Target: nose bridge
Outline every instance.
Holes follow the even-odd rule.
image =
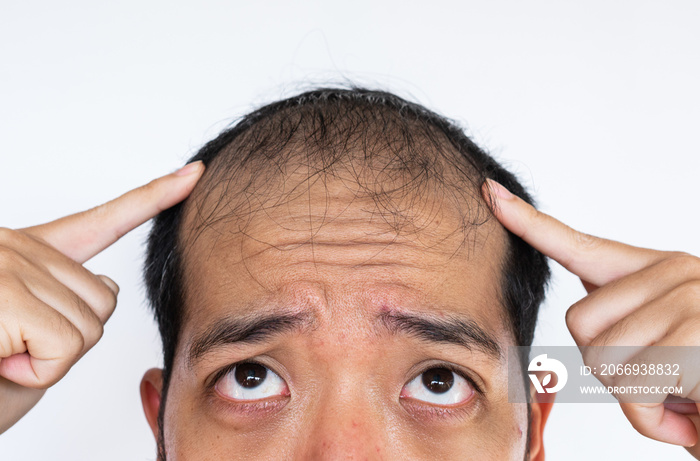
[[[325,389],[316,402],[308,438],[298,459],[341,460],[377,460],[386,459],[386,417],[383,406],[377,400],[370,386],[365,386],[347,382],[337,382],[334,386],[330,386]]]

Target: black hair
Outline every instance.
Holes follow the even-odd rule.
[[[495,180],[529,203],[534,204],[533,199],[515,177],[469,138],[458,124],[422,106],[387,92],[351,87],[347,88],[320,88],[266,105],[246,115],[201,148],[188,162],[202,160],[207,168],[196,190],[211,191],[218,183],[234,184],[239,195],[265,186],[266,176],[282,170],[291,162],[299,160],[317,165],[316,173],[327,173],[335,166],[358,159],[367,164],[382,159],[381,165],[372,169],[386,176],[375,178],[369,194],[385,207],[389,206],[384,199],[400,189],[387,190],[383,185],[402,178],[398,183],[411,184],[410,194],[420,196],[422,186],[436,185],[451,194],[453,201],[463,209],[463,231],[483,222],[483,209],[473,210],[469,203],[485,203],[478,192],[487,177]],[[180,237],[184,211],[190,198],[156,215],[148,238],[144,274],[147,295],[157,321],[163,345],[164,367],[161,418],[183,316],[184,283],[182,261],[184,245]],[[502,302],[517,345],[531,346],[539,307],[544,298],[550,272],[546,258],[515,235],[508,233],[508,245],[502,265]],[[240,207],[250,206],[250,200],[239,200],[238,208],[227,207],[237,213],[246,212]],[[214,212],[203,221],[214,219]]]

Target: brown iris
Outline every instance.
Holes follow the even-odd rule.
[[[422,375],[422,381],[425,387],[434,393],[439,394],[444,393],[451,389],[454,383],[454,376],[452,371],[446,368],[433,368],[425,371]]]
[[[265,380],[267,373],[267,369],[262,365],[255,363],[244,363],[236,366],[235,371],[235,379],[242,387],[249,388],[253,388],[258,386]]]

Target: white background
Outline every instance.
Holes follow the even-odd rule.
[[[89,208],[176,168],[231,120],[259,104],[288,95],[315,82],[351,80],[396,91],[466,124],[472,136],[518,174],[537,196],[542,209],[581,230],[643,246],[699,253],[698,180],[700,169],[700,3],[693,1],[480,2],[372,1],[334,2],[131,1],[2,1],[0,9],[0,225],[11,228],[35,224]],[[160,363],[159,338],[147,308],[141,276],[145,224],[87,264],[88,269],[111,276],[121,287],[118,309],[107,325],[103,340],[18,424],[0,437],[0,460],[154,460],[155,446],[141,410],[138,387],[143,371]],[[641,460],[689,460],[684,450],[645,439],[633,430],[616,405],[555,404],[545,435],[546,452],[550,460],[630,459]],[[553,284],[539,324],[537,344],[573,344],[563,323],[566,308],[585,294],[577,279],[556,265]]]

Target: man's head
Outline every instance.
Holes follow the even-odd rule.
[[[365,458],[428,458],[521,459],[528,446],[528,407],[507,402],[506,347],[530,344],[549,272],[545,258],[498,224],[480,193],[485,178],[494,179],[531,203],[531,199],[515,178],[475,145],[456,125],[422,107],[387,93],[355,89],[320,89],[266,106],[250,114],[206,145],[191,160],[203,160],[208,167],[189,199],[157,216],[148,243],[145,279],[163,341],[165,370],[148,372],[141,386],[145,409],[155,433],[160,434],[160,456],[258,457],[264,459],[358,456]]]

